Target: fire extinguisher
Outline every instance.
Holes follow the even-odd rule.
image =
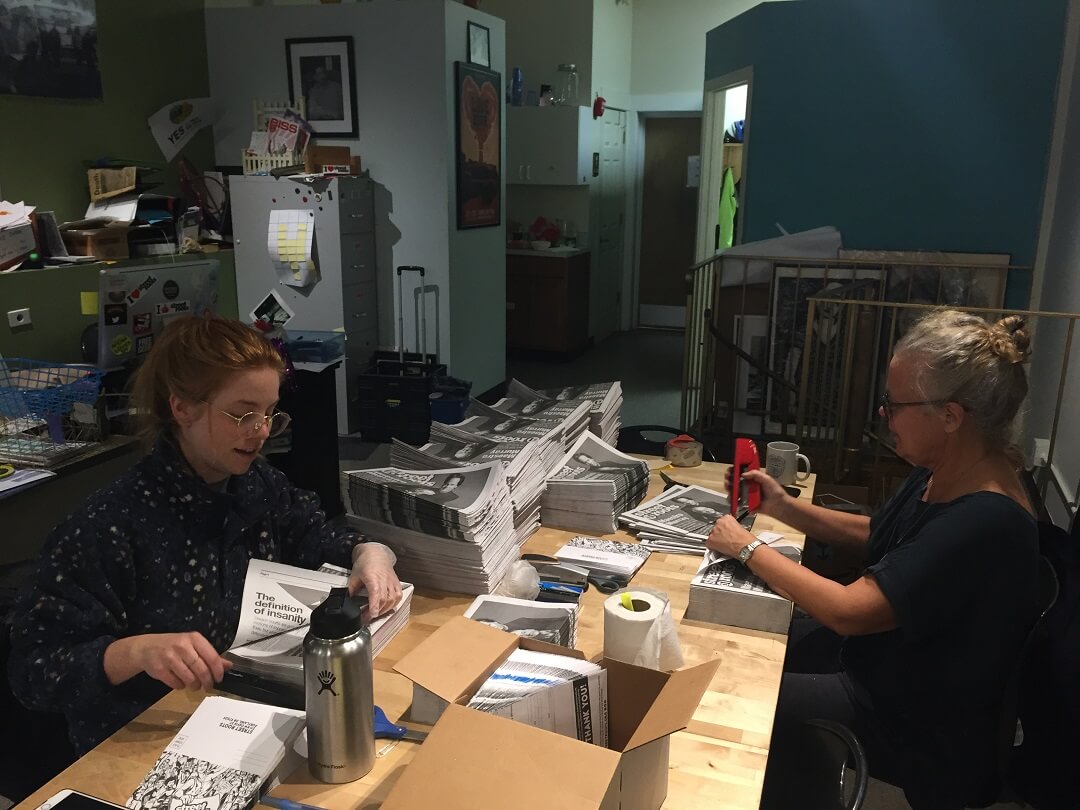
[[[593,104],[592,111],[594,119],[601,117],[604,113],[606,108],[606,101],[602,96],[597,96]]]

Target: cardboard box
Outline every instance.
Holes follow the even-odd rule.
[[[538,649],[537,643],[458,616],[442,626],[398,663],[395,670],[450,704],[384,802],[383,810],[439,807],[448,810],[499,810],[511,805],[518,810],[551,810],[555,808],[599,808],[603,810],[658,810],[666,798],[669,761],[669,735],[687,726],[718,666],[718,659],[668,674],[604,658],[599,662],[608,672],[610,749],[601,747],[467,708],[463,704],[515,648]],[[544,651],[581,657],[579,652],[544,644]]]
[[[91,255],[100,260],[123,259],[129,258],[128,236],[130,228],[127,224],[109,224],[98,227],[70,227],[81,223],[70,223],[61,227],[61,235],[69,253],[76,255]]]
[[[32,225],[28,223],[13,227],[0,229],[0,268],[18,261],[37,248]]]
[[[304,156],[305,171],[309,173],[320,173],[326,171],[359,174],[359,157],[352,157],[349,147],[314,144],[310,144]]]

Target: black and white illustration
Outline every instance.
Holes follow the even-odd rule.
[[[0,0],[0,94],[46,97],[102,99],[102,84],[98,65],[96,0]]]
[[[587,536],[576,536],[554,554],[561,561],[584,566],[592,572],[616,574],[629,578],[643,565],[651,553],[650,549],[642,544],[606,540]]]
[[[219,766],[207,761],[176,753],[165,751],[128,801],[128,807],[134,810],[160,810],[164,808],[182,808],[194,810],[242,810],[250,805],[251,797],[257,792],[261,779],[260,775],[236,769]]]

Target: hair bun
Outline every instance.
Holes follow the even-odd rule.
[[[1014,364],[1026,362],[1030,353],[1030,336],[1026,328],[1026,324],[1022,316],[1012,315],[1001,319],[990,329],[989,340],[990,347],[997,355]]]

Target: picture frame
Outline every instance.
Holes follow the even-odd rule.
[[[353,40],[351,36],[327,37],[286,39],[285,44],[290,100],[294,104],[301,95],[306,99],[306,116],[315,134],[323,138],[358,138],[358,120],[355,83],[356,72]]]
[[[886,270],[843,267],[790,267],[776,266],[774,274],[770,307],[769,368],[797,387],[801,384],[802,367],[808,308],[808,299],[859,281],[872,280],[877,284],[879,293],[887,281]],[[817,368],[819,363],[835,362],[842,343],[842,332],[837,305],[826,305],[817,308],[815,315],[814,344],[810,347],[812,368]],[[765,428],[769,434],[790,435],[794,428],[797,409],[796,395],[769,379]],[[832,391],[832,401],[825,403],[828,408],[837,410],[839,391]],[[818,434],[815,438],[830,438]],[[783,421],[785,412],[789,420]]]
[[[490,69],[490,30],[485,26],[469,21],[467,25],[467,62]]]
[[[456,184],[455,196],[458,230],[501,225],[501,151],[502,83],[500,73],[462,62],[455,62]]]

